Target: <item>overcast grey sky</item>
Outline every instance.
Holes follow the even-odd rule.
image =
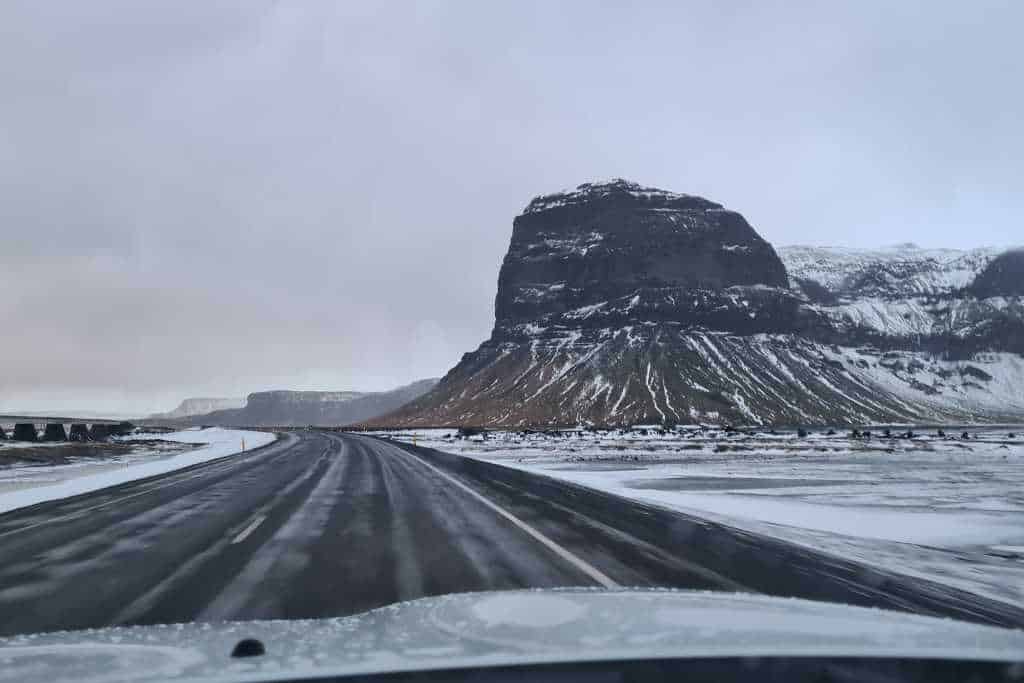
[[[130,413],[170,408],[183,396],[235,396],[262,389],[382,389],[445,371],[489,334],[498,268],[510,237],[512,219],[534,195],[613,175],[710,198],[740,211],[773,244],[824,243],[869,246],[904,241],[960,247],[1021,243],[1024,198],[1022,2],[427,2],[423,3],[136,0],[5,0],[0,10],[0,410],[87,406]]]

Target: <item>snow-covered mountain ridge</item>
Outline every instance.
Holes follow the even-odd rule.
[[[1024,298],[1004,285],[979,290],[973,285],[979,278],[990,277],[991,268],[1015,252],[991,248],[965,250],[945,249],[922,249],[910,243],[874,250],[827,247],[782,247],[778,251],[787,268],[792,289],[807,298],[807,308],[823,315],[837,331],[860,343],[870,343],[885,348],[907,348],[909,343],[928,350],[960,356],[976,351],[1007,350],[1024,353],[1020,338],[1007,333],[1007,327],[1019,326],[1024,318]]]
[[[977,276],[1002,250],[988,247],[967,250],[949,249],[924,249],[910,242],[876,249],[860,249],[839,247],[784,246],[777,250],[786,266],[792,286],[799,288],[803,282],[810,280],[824,287],[839,297],[856,297],[903,298],[913,296],[949,295],[967,287]]]
[[[990,249],[962,251],[902,245],[874,250],[793,246],[776,251],[736,212],[702,198],[615,180],[535,198],[514,221],[510,246],[499,273],[493,333],[477,350],[467,354],[430,392],[388,416],[371,421],[376,426],[523,426],[645,423],[848,424],[942,420],[1016,420],[1024,418],[1024,310],[1015,282],[1024,277],[1024,260]]]

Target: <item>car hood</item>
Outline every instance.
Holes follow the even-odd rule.
[[[330,619],[187,624],[116,628],[18,636],[0,639],[0,680],[75,682],[160,680],[249,681],[482,666],[656,658],[758,656],[863,656],[1018,661],[1024,652],[1024,632],[874,609],[765,596],[667,590],[575,590],[515,591],[457,594],[400,603],[355,616]],[[238,640],[253,637],[265,644],[265,655],[233,659],[229,657]]]

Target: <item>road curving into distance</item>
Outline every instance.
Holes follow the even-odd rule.
[[[177,472],[0,515],[0,635],[127,624],[341,616],[427,595],[511,588],[654,586],[757,592],[893,608],[1008,626],[1024,626],[1024,610],[934,583],[880,571],[779,541],[552,479],[454,455],[362,435],[298,430],[266,447]]]

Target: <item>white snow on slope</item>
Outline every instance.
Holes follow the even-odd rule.
[[[537,196],[524,209],[523,214],[535,213],[575,203],[580,203],[594,197],[599,197],[607,195],[614,191],[627,193],[637,198],[650,200],[655,198],[667,201],[692,198],[692,195],[671,192],[654,188],[645,187],[633,182],[618,178],[596,181],[580,184],[573,190],[568,189],[552,194]]]
[[[216,411],[243,408],[246,403],[246,398],[186,398],[174,409],[170,411],[151,415],[148,419],[170,419],[196,416]]]
[[[1024,413],[1024,358],[1012,353],[978,353],[971,360],[947,361],[927,354],[908,352],[889,352],[881,355],[859,349],[820,346],[820,351],[823,356],[845,364],[851,374],[872,385],[914,404],[933,408],[938,416],[943,411],[953,410],[968,419],[972,416],[982,421],[990,414]],[[972,374],[979,371],[991,379],[983,379]],[[921,387],[927,387],[938,393],[928,393]]]
[[[272,433],[216,428],[194,429],[164,434],[138,434],[127,439],[157,439],[188,444],[197,444],[198,448],[170,457],[134,464],[103,472],[76,477],[76,468],[68,468],[69,478],[59,483],[0,493],[0,513],[48,501],[61,499],[173,471],[241,452],[243,439],[246,449],[253,449],[271,443],[276,439],[276,435]]]
[[[877,298],[866,298],[829,308],[828,312],[834,317],[861,327],[865,327],[887,334],[900,336],[921,335],[931,334],[936,324],[936,318],[920,300],[914,299],[895,301],[889,301]]]
[[[844,247],[786,246],[776,249],[791,277],[813,280],[833,291],[841,289],[844,283],[871,268],[880,265],[892,268],[910,269],[913,274],[903,281],[890,283],[908,295],[921,295],[947,293],[967,286],[974,278],[1001,250],[993,248],[980,248],[968,250],[946,249],[924,249],[912,244],[901,244],[877,249],[860,249]]]

